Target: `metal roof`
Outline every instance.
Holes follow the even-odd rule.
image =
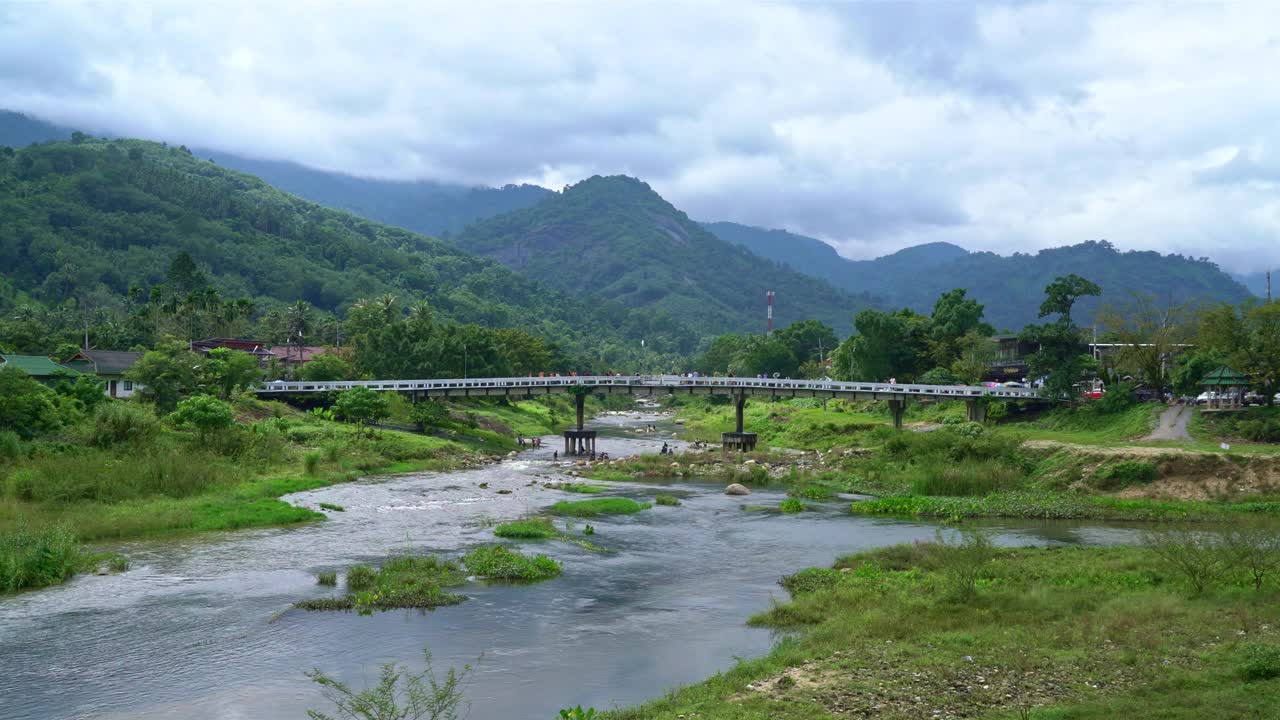
[[[11,367],[20,369],[34,377],[50,377],[62,373],[73,375],[79,375],[77,371],[55,362],[44,356],[8,355],[0,355],[1,360],[0,367],[7,368]]]

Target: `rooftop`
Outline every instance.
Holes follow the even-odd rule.
[[[47,357],[43,356],[9,355],[0,355],[0,367],[7,368],[12,367],[20,369],[34,377],[51,377],[60,373],[72,375],[79,375],[77,371],[53,361]]]

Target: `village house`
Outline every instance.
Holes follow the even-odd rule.
[[[97,376],[104,383],[104,393],[110,397],[123,399],[131,397],[142,387],[124,376],[142,356],[142,352],[83,350],[68,358],[63,364],[80,372]]]
[[[5,354],[0,356],[0,369],[9,368],[16,368],[21,370],[43,384],[52,385],[62,378],[75,376],[79,374],[76,370],[56,362],[44,356],[36,356]]]

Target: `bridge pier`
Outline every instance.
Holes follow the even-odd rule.
[[[757,443],[757,434],[744,432],[744,414],[746,395],[743,391],[734,394],[734,400],[736,413],[736,432],[722,433],[722,450],[736,450],[742,452],[754,451]]]
[[[966,403],[967,417],[968,421],[981,423],[986,421],[987,407],[985,403],[976,399],[968,399]]]
[[[894,428],[900,430],[903,428],[903,418],[907,401],[904,399],[890,399],[888,402],[892,415]]]
[[[594,454],[596,450],[596,443],[597,431],[584,429],[585,413],[585,393],[576,393],[575,398],[576,420],[576,429],[567,430],[564,432],[565,446],[564,455],[571,455]]]

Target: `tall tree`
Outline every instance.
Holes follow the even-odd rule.
[[[1098,285],[1073,273],[1055,279],[1045,290],[1046,298],[1040,306],[1039,317],[1045,317],[1051,314],[1060,314],[1062,319],[1071,322],[1070,313],[1076,302],[1082,296],[1098,296],[1102,293]]]
[[[1159,391],[1171,384],[1175,356],[1185,348],[1192,330],[1187,321],[1186,308],[1178,306],[1161,306],[1152,295],[1134,295],[1127,304],[1117,307],[1104,307],[1099,312],[1098,321],[1108,336],[1120,345],[1114,356],[1117,367],[1137,376],[1149,387]]]

